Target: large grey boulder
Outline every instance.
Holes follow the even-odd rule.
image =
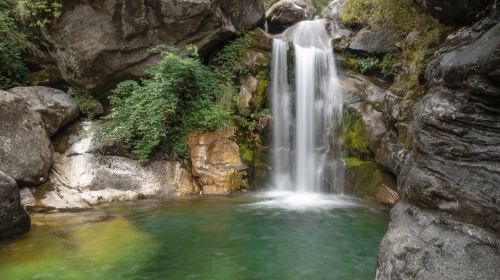
[[[15,180],[21,186],[39,184],[47,179],[48,173],[52,163],[52,145],[50,141],[49,136],[38,113],[32,110],[28,103],[21,97],[16,94],[0,90],[0,169]]]
[[[321,17],[326,19],[338,21],[340,20],[340,13],[345,4],[346,0],[333,0],[321,13]]]
[[[429,13],[443,23],[455,25],[464,25],[472,23],[480,18],[479,14],[484,11],[487,7],[495,2],[494,0],[419,0],[421,3]]]
[[[454,220],[452,216],[433,211],[423,210],[406,203],[400,203],[392,209],[390,227],[380,245],[376,275],[377,280],[429,279],[452,280],[468,280],[472,279],[491,280],[497,279],[500,274],[500,242],[498,236],[479,227]]]
[[[450,87],[468,87],[475,95],[489,99],[493,97],[498,100],[499,93],[497,89],[500,78],[500,71],[497,66],[500,64],[500,22],[492,28],[478,39],[467,45],[452,51],[444,54],[431,62],[426,71],[426,77],[429,82],[434,85],[442,85]]]
[[[50,135],[54,135],[59,129],[78,118],[80,112],[78,107],[72,97],[61,90],[40,86],[34,86],[32,87],[18,87],[10,89],[9,92],[13,93],[23,98],[29,105],[31,109],[39,113],[46,129]]]
[[[382,25],[374,25],[376,26],[367,27],[362,29],[353,37],[351,42],[348,47],[349,50],[368,54],[383,55],[397,49],[396,42],[397,44],[398,39],[394,30],[388,26]]]
[[[201,55],[205,55],[235,35],[238,27],[252,28],[262,24],[264,17],[262,1],[258,0],[245,1],[239,0],[222,1],[214,0],[150,0],[108,0],[98,1],[83,0],[79,1],[64,1],[62,15],[42,30],[50,52],[66,80],[73,85],[96,92],[108,89],[123,80],[142,76],[144,70],[160,58],[147,50],[161,44],[167,44],[181,48],[189,44],[196,45]]]
[[[279,33],[299,22],[305,20],[309,20],[313,19],[316,12],[316,10],[313,4],[312,0],[281,0],[272,6],[266,13],[266,17],[270,34],[271,33]]]
[[[170,195],[186,195],[199,192],[199,189],[190,172],[181,163],[163,160],[156,160],[145,166],[141,164],[136,160],[120,156],[103,155],[99,153],[100,148],[92,143],[94,122],[82,122],[74,125],[82,127],[78,132],[67,137],[62,137],[61,141],[68,141],[62,146],[68,146],[67,150],[54,153],[54,162],[48,182],[34,190],[36,200],[26,199],[27,207],[34,211],[85,209],[97,204],[118,201],[132,201],[147,197],[158,197]],[[26,198],[30,197],[29,193],[22,195]],[[86,137],[78,137],[79,134]]]
[[[30,229],[30,217],[21,206],[20,201],[20,196],[18,187],[15,181],[0,170],[0,238],[8,237],[26,232]]]

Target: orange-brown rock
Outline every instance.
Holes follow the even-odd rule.
[[[190,136],[188,140],[188,144],[190,149],[190,156],[192,164],[192,173],[196,178],[204,193],[205,194],[227,194],[247,187],[246,172],[246,167],[240,157],[239,148],[234,139],[234,131],[230,130],[218,130],[220,131],[205,133],[195,133]]]

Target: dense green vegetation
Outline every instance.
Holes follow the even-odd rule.
[[[62,4],[63,0],[17,0],[17,9],[19,14],[27,24],[33,27],[42,27],[46,25],[54,18],[61,16],[62,12]]]
[[[449,30],[438,22],[438,21],[419,9],[412,0],[347,0],[344,8],[341,12],[340,16],[343,23],[353,27],[360,27],[370,25],[385,24],[394,30],[401,40],[414,31],[412,40],[405,40],[401,50],[386,55],[376,65],[372,64],[370,68],[374,69],[378,68],[380,72],[386,76],[394,75],[395,80],[393,88],[400,88],[408,90],[415,90],[419,85],[419,80],[430,58],[430,49],[438,44]],[[406,71],[398,72],[393,70],[393,65],[400,63]],[[360,67],[361,73],[367,67]],[[359,64],[366,64],[364,60]]]
[[[5,89],[13,86],[17,84],[24,84],[28,70],[22,57],[24,52],[25,52],[29,34],[16,16],[16,0],[0,0],[0,89]]]
[[[113,91],[109,99],[113,109],[107,120],[98,130],[98,141],[103,144],[128,143],[133,153],[143,162],[148,162],[151,154],[161,146],[173,157],[188,157],[187,136],[193,132],[212,131],[221,128],[227,128],[234,125],[234,121],[240,121],[245,118],[234,114],[234,97],[238,90],[237,85],[240,77],[248,74],[248,68],[238,63],[238,59],[243,49],[253,42],[252,34],[240,32],[238,38],[215,55],[209,66],[202,64],[194,47],[187,48],[191,55],[183,56],[177,55],[177,50],[165,46],[161,46],[152,50],[160,53],[163,58],[158,64],[146,71],[146,77],[140,81],[126,81],[119,84]]]
[[[173,156],[187,156],[186,137],[192,130],[201,131],[212,130],[231,125],[231,112],[217,103],[223,92],[224,87],[218,82],[215,74],[207,67],[203,65],[195,52],[190,56],[179,56],[173,48],[161,47],[154,50],[160,52],[163,58],[158,64],[146,71],[146,77],[140,81],[126,81],[119,84],[109,99],[114,110],[107,118],[107,122],[99,128],[99,141],[106,143],[113,143],[117,141],[121,143],[129,143],[134,154],[143,162],[147,162],[152,152],[161,144],[166,144]]]

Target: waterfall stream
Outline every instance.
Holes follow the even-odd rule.
[[[338,81],[331,41],[332,36],[327,29],[327,22],[323,20],[301,22],[285,31],[280,37],[274,39],[273,44],[271,81],[272,109],[273,119],[272,123],[273,143],[273,190],[316,193],[328,190],[337,193],[342,193],[342,171],[337,168],[333,168],[329,171],[333,177],[329,184],[325,184],[325,166],[335,166],[332,156],[342,154],[338,152],[333,153],[331,139],[335,138],[333,126],[342,123],[342,97],[337,88]],[[294,75],[292,81],[289,81],[289,53],[293,49]]]

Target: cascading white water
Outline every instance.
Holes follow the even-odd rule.
[[[340,124],[342,120],[342,100],[341,95],[336,89],[338,81],[335,67],[333,50],[330,43],[331,37],[326,27],[327,23],[323,20],[302,21],[282,34],[283,39],[274,39],[271,78],[272,83],[271,92],[272,96],[273,132],[273,179],[274,189],[283,191],[312,192],[320,192],[326,189],[324,183],[324,176],[325,165],[329,159],[331,148],[332,126],[336,123]],[[295,74],[294,87],[288,81],[288,59],[289,45],[291,41],[293,45],[295,63],[294,68]],[[335,178],[330,188],[337,192],[341,192],[342,172],[334,172],[339,174],[332,174]]]

